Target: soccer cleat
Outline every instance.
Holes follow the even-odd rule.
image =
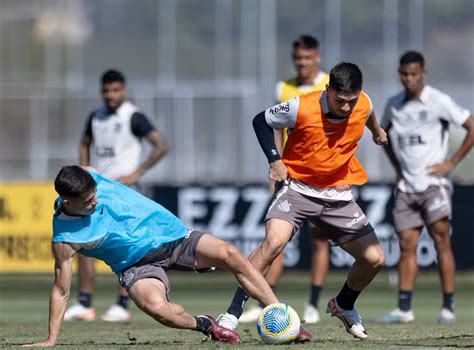
[[[131,317],[130,311],[126,309],[120,305],[116,304],[112,304],[101,317],[102,321],[113,322],[123,322],[130,321]]]
[[[406,323],[413,322],[415,318],[412,310],[407,311],[403,311],[398,308],[396,308],[389,313],[385,315],[380,318],[380,321],[384,323]]]
[[[362,319],[354,307],[352,310],[345,310],[339,307],[337,304],[336,298],[332,298],[327,305],[326,313],[330,314],[340,319],[343,323],[346,329],[346,331],[355,337],[361,339],[367,339],[367,333],[362,323]]]
[[[207,317],[211,323],[211,326],[203,333],[208,336],[213,340],[229,344],[236,344],[240,343],[240,335],[234,331],[230,329],[224,327],[218,324],[214,318],[208,315],[204,316]]]
[[[244,312],[238,320],[242,323],[249,323],[256,322],[261,312],[262,312],[263,308],[258,305],[254,305],[247,310],[249,311]]]
[[[96,312],[95,308],[91,307],[87,308],[82,305],[83,304],[77,303],[72,305],[65,311],[64,318],[65,321],[79,320],[86,321],[94,321],[95,319]]]
[[[231,330],[235,330],[237,329],[239,325],[239,321],[234,315],[227,313],[219,315],[217,319],[218,325]]]
[[[314,306],[310,304],[306,304],[304,308],[303,319],[305,323],[310,324],[314,324],[320,321],[320,317],[318,309]]]
[[[313,340],[313,336],[306,330],[302,327],[300,327],[300,330],[298,335],[296,339],[295,338],[295,343],[304,343]]]
[[[456,322],[456,316],[454,312],[446,308],[442,308],[439,315],[438,322],[438,323],[443,324],[448,324]]]

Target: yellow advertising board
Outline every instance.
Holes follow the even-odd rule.
[[[52,183],[0,183],[0,272],[52,272],[54,263],[51,250],[53,204],[57,196]],[[111,271],[103,262],[97,262],[98,271]]]

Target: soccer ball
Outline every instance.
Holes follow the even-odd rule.
[[[265,344],[285,344],[293,342],[297,337],[299,333],[301,324],[299,317],[295,310],[287,304],[279,303],[275,303],[269,305],[262,310],[257,321],[257,331],[260,337]]]

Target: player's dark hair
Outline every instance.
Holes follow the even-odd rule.
[[[315,37],[308,35],[300,35],[300,36],[296,38],[293,42],[293,49],[300,48],[300,47],[304,49],[319,49],[319,41]]]
[[[84,169],[79,166],[74,165],[70,166],[65,166],[61,169],[56,177],[54,184],[56,192],[61,196],[67,196],[78,197],[82,194],[87,192],[91,192],[95,190],[97,185],[95,181],[91,175]]]
[[[114,82],[120,82],[124,84],[126,83],[126,80],[124,74],[117,70],[111,69],[109,69],[103,73],[101,78],[101,82],[103,85],[106,84]]]
[[[425,65],[425,61],[423,56],[420,52],[416,51],[406,51],[400,58],[399,64],[402,65],[410,63],[419,63],[423,68]]]
[[[363,77],[362,73],[358,66],[355,64],[347,62],[341,62],[332,68],[330,72],[329,86],[338,91],[345,92],[350,92],[350,93],[359,91],[362,89]]]

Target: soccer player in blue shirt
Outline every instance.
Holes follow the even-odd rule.
[[[77,253],[103,260],[117,275],[121,284],[128,290],[130,296],[139,308],[159,322],[168,327],[200,331],[215,340],[227,343],[239,343],[240,337],[236,332],[219,326],[211,316],[194,316],[186,312],[183,307],[168,300],[169,282],[166,273],[168,269],[187,270],[197,270],[215,267],[229,269],[249,295],[266,305],[279,301],[259,271],[232,245],[209,234],[190,229],[165,208],[119,182],[107,178],[92,170],[86,170],[78,166],[64,166],[55,179],[55,188],[59,196],[55,203],[52,246],[55,262],[55,280],[51,290],[49,310],[49,332],[46,340],[27,346],[51,346],[56,344],[70,292],[73,256]]]

